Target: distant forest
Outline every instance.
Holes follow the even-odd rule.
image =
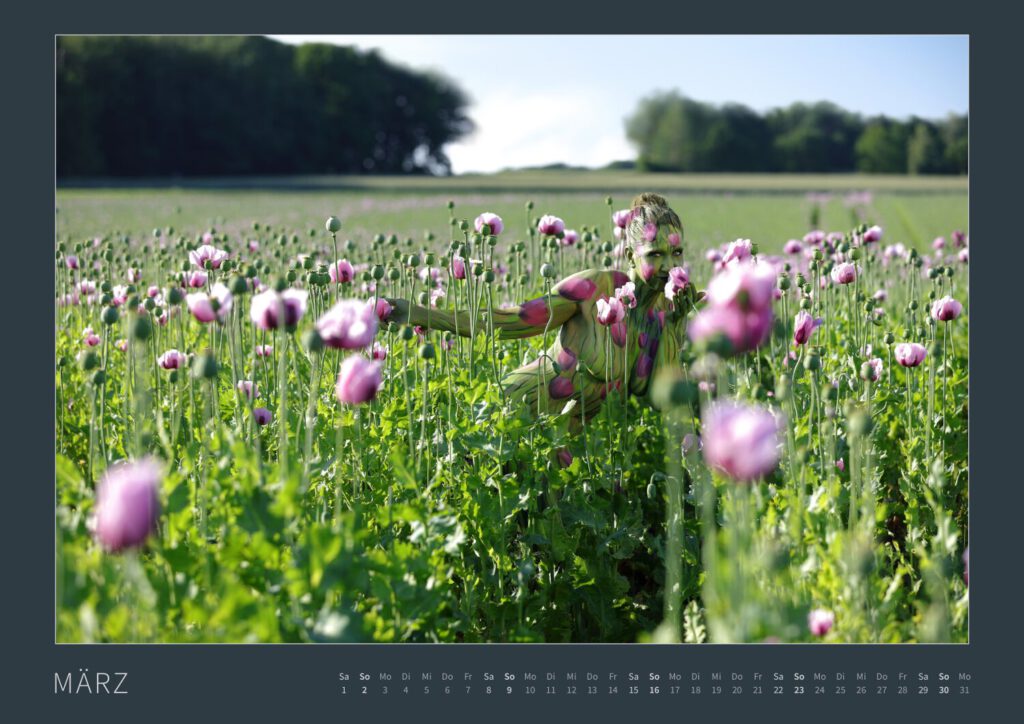
[[[639,150],[636,166],[642,170],[688,172],[847,172],[921,174],[967,174],[968,164],[968,116],[951,115],[939,122],[913,117],[903,122],[882,116],[865,118],[830,103],[796,104],[760,115],[743,105],[712,106],[669,91],[644,99],[626,123],[627,136]]]
[[[471,130],[464,93],[448,79],[391,65],[376,53],[326,44],[289,45],[261,37],[58,37],[56,65],[57,176],[121,176],[358,173],[450,173],[450,164],[443,147]]]
[[[415,71],[391,64],[375,52],[317,43],[292,46],[262,37],[58,37],[56,49],[57,177],[371,173],[450,174],[452,169],[444,148],[473,130],[466,95],[453,81],[433,73]],[[634,163],[618,162],[611,165],[651,171],[692,172],[849,172],[931,174],[967,174],[967,116],[950,115],[945,120],[865,118],[825,102],[777,108],[761,115],[739,104],[712,106],[669,91],[645,98],[626,122],[626,133],[639,152]]]

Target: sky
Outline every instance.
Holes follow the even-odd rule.
[[[831,101],[846,109],[867,116],[942,118],[951,112],[968,113],[968,36],[651,36],[647,35],[565,36],[320,35],[316,36],[269,36],[288,43],[323,42],[378,49],[387,60],[418,70],[433,69],[456,81],[470,99],[469,113],[477,131],[446,148],[455,173],[490,172],[504,168],[562,163],[592,167],[635,157],[635,150],[626,138],[624,122],[643,97],[671,89],[696,100],[716,104],[738,102],[760,112],[797,102]]]

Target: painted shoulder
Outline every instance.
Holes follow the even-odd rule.
[[[607,270],[589,269],[577,273],[565,278],[554,287],[553,291],[562,297],[577,303],[592,302],[603,296],[610,296],[617,289],[629,281],[629,276],[619,270]]]

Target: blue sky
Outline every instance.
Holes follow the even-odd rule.
[[[968,111],[968,36],[558,36],[446,36],[324,35],[320,36],[270,36],[291,43],[315,41],[378,49],[391,61],[417,69],[434,68],[456,81],[471,98],[470,115],[478,126],[474,135],[447,147],[456,173],[560,162],[594,166],[636,155],[625,136],[624,121],[642,98],[658,91],[674,90],[697,100],[713,103],[740,102],[760,112],[795,102],[827,100],[864,115],[937,118]]]

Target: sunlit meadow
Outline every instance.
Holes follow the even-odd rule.
[[[557,330],[509,340],[492,333],[497,310],[541,297],[559,280],[586,269],[627,269],[615,213],[628,208],[633,194],[496,192],[61,190],[57,198],[55,267],[56,637],[58,641],[235,642],[740,642],[966,642],[968,635],[968,205],[965,193],[667,194],[685,228],[674,304],[690,297],[686,342],[674,363],[656,369],[647,396],[625,398],[614,384],[581,435],[564,423],[570,411],[540,414],[507,401],[501,382],[509,372],[542,356]],[[471,310],[481,326],[474,338],[392,322],[392,299],[410,300],[432,311]],[[564,225],[537,224],[547,214]]]

